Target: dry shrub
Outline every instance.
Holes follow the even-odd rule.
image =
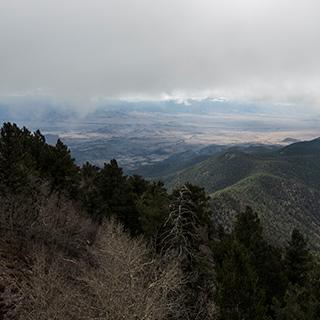
[[[142,239],[133,239],[123,231],[122,227],[113,221],[107,222],[100,227],[97,234],[97,227],[84,217],[72,203],[55,195],[49,197],[41,196],[32,210],[31,204],[16,197],[8,200],[0,209],[1,234],[0,245],[0,319],[32,320],[111,319],[134,319],[157,320],[166,319],[168,315],[177,312],[179,305],[176,293],[181,284],[180,268],[174,260],[156,258]]]
[[[86,251],[88,245],[93,241],[97,229],[97,225],[93,224],[91,220],[78,208],[70,201],[57,195],[51,195],[43,204],[40,208],[37,223],[33,225],[31,232],[31,236],[39,242],[45,243],[49,247],[53,247],[59,250],[61,250],[72,256],[82,256]]]
[[[15,312],[17,304],[21,299],[21,292],[18,286],[26,277],[30,272],[30,260],[25,251],[21,251],[21,248],[11,243],[6,242],[1,239],[0,242],[0,319],[16,319]]]
[[[14,319],[23,320],[83,319],[91,319],[90,310],[87,306],[83,289],[83,284],[77,279],[81,272],[78,262],[66,258],[61,255],[54,256],[44,247],[35,248],[33,256],[33,264],[30,273],[21,281],[17,284],[21,297],[16,306]]]
[[[134,319],[157,320],[166,319],[169,314],[175,313],[180,306],[174,293],[182,285],[178,265],[173,260],[164,267],[162,261],[152,256],[143,240],[132,239],[123,231],[121,226],[112,221],[103,225],[99,231],[97,241],[92,251],[97,266],[93,267],[83,261],[69,259],[60,254],[54,256],[44,247],[34,249],[32,268],[23,281],[15,284],[19,289],[19,298],[14,311],[14,319],[21,320],[86,319],[90,320],[97,319],[105,320],[110,319]]]
[[[166,319],[168,315],[173,313],[179,308],[179,304],[174,294],[181,285],[182,280],[178,264],[173,260],[165,264],[159,259],[153,256],[142,239],[131,239],[116,222],[111,221],[103,225],[99,231],[95,248],[95,255],[98,261],[99,267],[88,273],[88,285],[99,301],[101,310],[100,319],[112,319],[116,320],[121,319],[138,319],[155,320]]]
[[[56,194],[50,194],[45,191],[40,192],[34,197],[29,198],[25,195],[9,195],[0,198],[0,224],[1,238],[18,243],[23,246],[33,243],[45,244],[49,249],[65,251],[70,255],[80,256],[85,252],[87,245],[94,237],[97,228],[71,201],[60,195]]]
[[[23,195],[3,195],[0,199],[1,204],[0,211],[0,301],[0,319],[44,319],[81,319],[83,312],[88,310],[81,303],[85,300],[79,298],[83,296],[82,292],[84,285],[76,279],[81,276],[82,261],[88,261],[89,257],[87,247],[97,228],[73,203],[60,195],[40,191],[36,197]],[[88,313],[84,318],[91,319]]]

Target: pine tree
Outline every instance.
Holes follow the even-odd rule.
[[[34,164],[27,145],[27,139],[30,134],[30,132],[24,128],[24,130],[19,129],[16,124],[5,123],[1,129],[0,138],[0,182],[2,191],[17,192],[28,189]]]
[[[265,317],[271,317],[275,314],[272,308],[274,299],[282,299],[285,289],[285,277],[282,270],[283,268],[280,251],[269,245],[263,236],[263,232],[258,215],[251,208],[247,207],[246,210],[238,215],[233,232],[229,235],[225,235],[220,241],[215,243],[213,248],[216,266],[216,280],[217,292],[216,299],[220,312],[221,319],[259,319]],[[229,291],[234,293],[228,296]],[[250,292],[249,297],[246,292]]]
[[[128,183],[132,192],[136,195],[137,199],[143,195],[148,190],[150,183],[139,175],[128,176]]]
[[[169,197],[163,185],[163,183],[159,182],[152,182],[148,184],[145,180],[147,187],[145,191],[141,193],[141,187],[139,191],[136,186],[133,191],[137,196],[136,204],[139,215],[139,220],[141,224],[142,231],[144,235],[147,239],[156,241],[157,242],[160,230],[169,214]]]
[[[319,305],[320,297],[320,266],[318,262],[314,262],[310,270],[303,286],[296,284],[294,285],[290,283],[286,292],[283,303],[276,303],[275,306],[276,316],[276,320],[309,320],[320,319],[320,303]]]
[[[218,319],[223,320],[262,320],[267,318],[267,308],[265,304],[265,291],[259,284],[259,277],[255,268],[251,263],[250,258],[250,252],[246,249],[244,245],[232,239],[223,244],[227,246],[221,261],[216,260],[216,283],[217,287],[215,296],[215,300],[218,310]]]
[[[319,304],[320,296],[320,269],[317,263],[314,262],[310,253],[307,242],[303,235],[295,228],[292,233],[291,238],[285,251],[284,260],[286,274],[288,282],[288,286],[282,303],[278,301],[275,302],[276,320],[311,320],[320,318],[320,308]]]
[[[92,165],[87,161],[81,168],[81,178],[80,191],[79,189],[80,194],[80,198],[84,207],[88,213],[91,217],[93,221],[97,222],[101,222],[105,209],[103,206],[103,202],[100,194],[98,188],[98,178],[100,169],[96,166]]]
[[[233,235],[246,249],[249,252],[250,262],[255,268],[259,278],[259,285],[266,291],[266,303],[270,308],[272,304],[272,300],[275,298],[280,299],[284,294],[286,285],[285,276],[283,269],[283,264],[281,260],[281,250],[273,247],[264,239],[262,226],[259,218],[256,212],[255,212],[249,207],[247,207],[244,212],[239,215],[236,222]]]
[[[47,159],[48,163],[47,171],[51,179],[52,191],[60,191],[58,192],[67,191],[71,197],[75,197],[78,191],[80,179],[79,168],[75,165],[74,160],[71,156],[71,153],[67,146],[59,139],[58,139],[55,147],[49,146],[48,147]]]
[[[122,169],[118,166],[117,162],[114,158],[109,164],[105,164],[103,169],[99,173],[97,181],[97,185],[102,204],[105,209],[104,215],[109,217],[113,215],[119,219],[130,232],[134,235],[141,233],[141,226],[138,213],[135,205],[134,196],[129,184],[127,178],[123,173]]]
[[[306,239],[303,236],[297,229],[293,229],[291,236],[291,240],[289,242],[285,252],[285,264],[287,277],[290,283],[293,284],[303,285],[307,277],[308,272],[310,269],[311,261],[311,257],[310,252],[308,248]]]
[[[35,162],[36,168],[42,175],[43,177],[47,177],[48,172],[44,169],[47,167],[47,151],[48,147],[46,143],[45,137],[41,134],[40,130],[36,130],[29,138],[29,149],[32,156]]]

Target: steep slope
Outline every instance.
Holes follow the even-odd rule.
[[[286,179],[267,174],[254,174],[244,179],[232,186],[216,192],[211,195],[212,198],[211,203],[213,211],[213,220],[218,223],[223,224],[227,229],[231,229],[231,224],[234,220],[237,213],[248,205],[258,212],[268,239],[278,244],[283,244],[288,240],[294,226],[307,235],[313,247],[320,249],[320,216],[319,212],[320,204],[320,191],[309,187],[294,180]]]
[[[150,178],[155,178],[161,176],[172,174],[179,170],[187,168],[208,158],[211,155],[198,155],[194,150],[189,150],[184,152],[171,155],[171,156],[164,160],[159,162],[152,165],[146,165],[142,166],[135,170],[129,171],[128,173],[133,175],[135,174]]]
[[[207,192],[211,192],[230,186],[248,175],[254,170],[255,164],[255,157],[238,151],[227,152],[223,154],[212,157],[195,165],[170,176],[164,177],[164,180],[169,189],[186,182],[191,182],[205,188]]]
[[[211,202],[214,214],[212,219],[230,228],[236,214],[248,204],[259,213],[268,237],[278,243],[284,243],[288,238],[292,229],[296,227],[308,235],[313,246],[320,248],[320,140],[317,139],[309,142],[298,142],[274,152],[267,154],[249,154],[237,151],[229,151],[221,155],[213,157],[177,173],[173,176],[163,178],[170,189],[187,181],[204,187],[211,195]]]
[[[293,156],[294,155],[298,156],[305,155],[320,155],[320,138],[316,138],[316,139],[309,141],[296,142],[284,148],[279,151],[281,155]]]
[[[164,160],[151,165],[143,165],[134,170],[128,172],[130,175],[137,174],[152,179],[167,177],[168,181],[178,172],[190,167],[198,164],[208,159],[212,158],[212,156],[220,154],[227,151],[232,152],[243,152],[249,154],[259,154],[261,155],[270,153],[272,151],[277,151],[280,147],[277,145],[245,144],[234,145],[236,146],[224,145],[217,145],[213,144],[200,149],[190,150],[173,154],[171,156]]]

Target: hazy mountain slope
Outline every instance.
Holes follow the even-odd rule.
[[[208,158],[208,155],[197,155],[193,150],[189,150],[182,153],[175,154],[164,160],[152,165],[146,165],[142,166],[135,170],[128,171],[129,174],[137,174],[149,178],[154,178],[163,176],[173,174],[178,171],[196,164]]]
[[[239,154],[243,152],[247,154],[257,154],[261,155],[270,154],[271,151],[277,151],[280,147],[276,145],[244,144],[240,144],[235,146],[221,145],[213,145],[215,144],[196,150],[188,150],[184,152],[174,154],[164,160],[151,165],[144,165],[139,167],[135,170],[128,172],[131,174],[138,174],[148,178],[165,178],[168,183],[178,172],[201,163],[209,158],[208,162],[211,162],[212,156],[217,156],[227,151],[231,154]]]
[[[173,175],[164,177],[166,184],[170,188],[185,182],[190,182],[195,183],[203,187],[210,193],[214,192],[232,185],[244,178],[248,177],[252,174],[263,173],[275,175],[287,179],[294,179],[311,187],[320,188],[320,154],[312,154],[309,150],[299,155],[287,156],[281,151],[287,148],[287,146],[278,152],[274,152],[267,154],[246,153],[241,151],[235,151],[231,150],[208,159],[178,172]]]
[[[320,138],[318,138],[313,140],[309,141],[298,142],[291,144],[286,147],[282,149],[278,152],[282,155],[292,156],[294,155],[298,156],[305,155],[320,155]]]
[[[187,182],[191,182],[205,188],[208,192],[212,192],[224,188],[233,184],[250,174],[254,170],[255,164],[255,160],[253,156],[239,152],[226,152],[226,153],[212,157],[193,166],[179,172],[173,176],[165,178],[165,182],[170,189],[177,185]]]
[[[189,150],[173,154],[169,157],[164,160],[151,165],[145,165],[141,166],[137,169],[129,172],[131,174],[136,174],[141,175],[145,177],[151,178],[162,177],[167,175],[176,173],[176,172],[201,162],[207,159],[213,155],[227,149],[227,146],[219,145],[209,145],[209,146],[202,148],[199,150]]]
[[[299,183],[294,180],[284,179],[276,176],[265,174],[254,174],[242,180],[238,183],[230,187],[214,193],[212,195],[211,205],[214,213],[213,218],[216,222],[221,223],[229,229],[237,213],[248,205],[258,212],[262,221],[267,237],[277,243],[284,243],[289,237],[293,228],[296,227],[308,236],[312,245],[320,249],[320,216],[319,212],[320,204],[320,191]]]
[[[282,243],[287,240],[293,227],[297,227],[308,235],[313,245],[320,248],[320,158],[319,150],[320,140],[295,143],[278,151],[267,154],[249,154],[237,151],[228,151],[224,154],[213,157],[179,172],[173,176],[165,177],[165,181],[170,188],[187,181],[204,187],[212,196],[213,219],[230,227],[236,213],[247,205],[249,205],[258,211],[263,222],[267,235],[278,243]]]

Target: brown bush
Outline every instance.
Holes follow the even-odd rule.
[[[181,285],[181,280],[180,269],[177,263],[173,260],[164,266],[161,260],[152,256],[145,243],[142,239],[134,240],[129,237],[122,229],[119,225],[111,221],[103,226],[99,231],[95,248],[95,256],[96,256],[100,267],[88,273],[88,277],[87,281],[90,288],[95,294],[100,303],[102,319],[137,319],[156,320],[165,319],[168,314],[176,312],[179,306],[176,299],[170,299]]]
[[[80,255],[84,253],[88,244],[94,237],[97,227],[90,220],[69,200],[60,195],[54,194],[49,194],[45,191],[39,192],[36,197],[32,195],[29,197],[25,195],[9,195],[0,198],[0,224],[1,238],[14,242],[22,247],[31,243],[45,244],[48,248],[64,251],[71,255]]]
[[[43,192],[33,204],[22,197],[14,196],[1,199],[0,218],[1,225],[0,252],[0,319],[32,320],[111,319],[134,319],[157,320],[166,319],[168,314],[178,313],[179,304],[177,292],[182,282],[178,264],[172,259],[161,259],[153,254],[142,239],[132,239],[117,223],[110,221],[102,225],[99,229],[76,208],[71,202],[56,195],[47,196]]]
[[[19,289],[20,298],[15,309],[15,319],[33,320],[74,319],[92,319],[90,312],[90,308],[86,302],[82,283],[77,279],[81,272],[79,262],[68,259],[60,255],[53,256],[45,247],[36,248],[33,257],[33,264],[30,273],[21,281],[17,285]]]

